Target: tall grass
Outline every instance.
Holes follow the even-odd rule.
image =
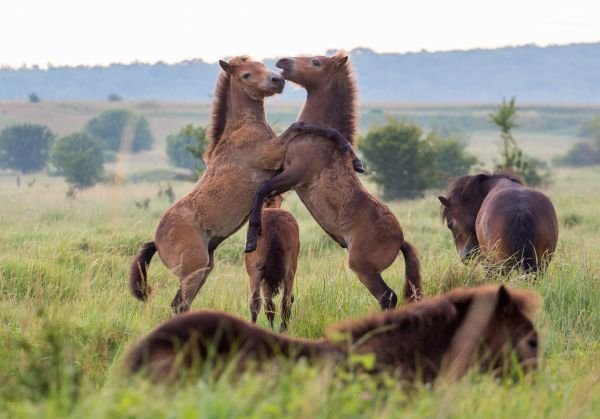
[[[476,266],[464,266],[458,261],[450,234],[440,221],[437,200],[432,196],[423,199],[389,204],[402,223],[407,239],[419,249],[428,296],[461,286],[503,281],[514,287],[534,289],[544,297],[543,309],[536,320],[542,343],[543,363],[539,371],[516,382],[499,382],[488,376],[470,375],[456,384],[438,383],[434,387],[418,386],[408,389],[392,377],[374,377],[300,364],[278,364],[267,371],[225,376],[217,380],[207,376],[169,389],[124,377],[121,362],[124,352],[142,335],[170,316],[169,304],[177,288],[177,279],[155,258],[148,273],[154,294],[144,306],[127,293],[127,268],[139,245],[151,238],[161,211],[168,206],[166,200],[157,198],[158,185],[99,186],[79,193],[75,200],[65,199],[66,186],[56,179],[40,178],[30,187],[17,188],[12,178],[0,178],[0,415],[7,417],[340,417],[596,417],[600,409],[600,281],[600,172],[596,170],[557,171],[555,184],[546,191],[556,204],[562,227],[558,251],[548,271],[534,280],[514,273],[508,277],[489,277]],[[306,337],[320,337],[329,323],[378,310],[378,304],[347,267],[345,251],[333,243],[318,227],[296,197],[290,196],[284,204],[299,220],[302,245],[296,284],[296,297],[289,334]],[[242,261],[243,230],[218,247],[216,268],[194,303],[193,308],[218,308],[249,318],[247,280]],[[397,291],[402,290],[404,265],[401,258],[383,274],[389,285]],[[190,183],[173,183],[178,197],[190,188]],[[137,209],[134,201],[151,197],[148,210]],[[266,318],[261,314],[260,325],[267,326]]]

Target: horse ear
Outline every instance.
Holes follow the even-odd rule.
[[[506,288],[502,285],[498,288],[497,299],[497,310],[502,310],[506,314],[513,314],[514,310],[514,303],[510,294]]]
[[[442,205],[446,208],[450,208],[450,202],[446,197],[442,196],[438,196],[438,199]]]
[[[226,73],[231,74],[231,66],[226,61],[220,60],[219,59],[219,64],[220,66]]]
[[[339,67],[340,67],[345,64],[348,60],[348,56],[344,56],[338,59],[337,60],[336,66]]]

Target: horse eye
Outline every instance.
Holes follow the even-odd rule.
[[[245,79],[249,79],[251,77],[251,73],[246,73],[242,75],[242,78]]]
[[[320,66],[320,64],[321,64],[319,60],[315,59],[313,59],[312,62],[313,65],[316,66]]]
[[[535,349],[538,347],[538,343],[537,338],[529,338],[531,339],[527,340],[527,343],[530,348]]]
[[[451,221],[447,223],[447,227],[451,230],[455,227],[455,222],[453,221]]]

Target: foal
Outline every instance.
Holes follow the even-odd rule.
[[[211,368],[236,359],[242,370],[249,361],[264,367],[272,365],[273,359],[280,357],[293,360],[303,357],[312,360],[342,360],[353,354],[372,354],[375,358],[375,367],[371,372],[389,371],[398,373],[402,380],[431,382],[440,374],[446,374],[452,379],[458,379],[474,365],[484,372],[491,371],[507,373],[514,359],[525,369],[537,367],[538,335],[530,319],[538,304],[537,294],[525,291],[509,290],[501,286],[486,286],[474,288],[454,290],[446,294],[409,305],[400,310],[392,310],[334,325],[328,329],[328,339],[322,340],[299,339],[271,332],[225,313],[205,310],[185,314],[169,320],[158,327],[130,350],[126,358],[126,367],[130,373],[145,371],[153,381],[169,380],[194,367],[194,363],[203,364],[210,363]]]
[[[544,270],[550,261],[558,240],[558,220],[553,204],[543,193],[527,187],[520,178],[504,173],[489,174],[483,173],[473,176],[462,176],[451,182],[447,191],[447,195],[438,197],[442,205],[442,215],[453,235],[456,247],[461,259],[465,260],[480,252],[483,257],[494,265],[507,268],[518,267],[528,272],[535,272],[539,269]]]
[[[273,297],[283,288],[281,307],[281,317],[280,332],[286,330],[291,314],[291,308],[294,300],[293,289],[298,255],[300,246],[298,225],[292,214],[286,210],[280,209],[282,197],[279,195],[265,200],[262,218],[262,233],[258,241],[257,248],[255,252],[245,254],[245,264],[250,280],[250,308],[253,324],[257,319],[261,305],[261,289],[266,305],[265,311],[271,327],[273,327],[275,312]]]
[[[348,57],[339,54],[333,57],[301,57],[280,59],[275,65],[282,69],[283,77],[307,89],[307,100],[298,118],[302,123],[289,127],[299,133],[287,149],[282,172],[266,181],[258,188],[249,221],[246,246],[246,253],[256,250],[258,232],[260,228],[262,204],[265,198],[294,189],[317,223],[342,247],[348,249],[349,266],[378,301],[382,309],[394,308],[397,303],[397,295],[384,281],[380,274],[393,263],[401,250],[404,256],[406,277],[404,296],[406,300],[418,300],[422,293],[421,277],[419,263],[415,250],[405,239],[399,222],[389,208],[368,192],[347,162],[347,156],[339,153],[326,138],[334,138],[340,134],[352,143],[356,135],[357,108],[356,95],[356,84]],[[320,129],[313,126],[330,128]]]
[[[144,245],[132,262],[130,270],[130,288],[133,295],[140,300],[147,300],[150,290],[147,281],[147,267],[156,250],[165,265],[180,278],[180,287],[171,304],[175,313],[187,311],[196,295],[204,284],[214,266],[214,251],[221,242],[234,233],[246,222],[251,209],[253,198],[259,185],[277,173],[282,164],[290,136],[288,130],[277,138],[267,122],[264,109],[264,98],[282,92],[285,82],[281,76],[266,69],[262,63],[253,61],[246,57],[234,57],[229,62],[219,61],[223,70],[218,79],[214,96],[211,127],[209,133],[210,145],[205,157],[208,167],[189,193],[176,202],[162,214],[155,235],[155,240]],[[355,156],[351,149],[346,147],[350,155]]]

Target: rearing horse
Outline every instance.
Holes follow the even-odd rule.
[[[207,279],[214,265],[214,251],[221,242],[234,233],[245,223],[251,210],[253,198],[259,185],[277,173],[282,164],[290,136],[288,131],[277,137],[267,123],[264,108],[264,98],[282,92],[285,82],[279,74],[267,70],[262,63],[251,60],[247,57],[236,57],[227,62],[219,62],[223,70],[218,79],[214,97],[209,149],[206,154],[207,168],[192,190],[164,212],[157,227],[154,241],[145,244],[132,262],[130,273],[130,289],[136,298],[146,300],[150,291],[147,281],[147,266],[156,250],[165,265],[180,278],[180,288],[170,305],[176,313],[188,310],[193,300]]]
[[[301,123],[289,128],[301,132],[288,146],[282,172],[262,184],[258,190],[250,217],[246,247],[247,252],[255,251],[260,226],[262,205],[265,198],[294,189],[315,220],[342,247],[348,249],[349,266],[378,301],[383,310],[397,306],[397,295],[384,281],[380,274],[395,261],[400,251],[404,254],[406,277],[404,295],[407,300],[416,300],[420,298],[422,290],[419,261],[413,247],[405,240],[400,224],[390,209],[367,191],[347,162],[347,157],[332,148],[332,143],[323,140],[341,135],[351,141],[355,138],[357,117],[356,84],[348,57],[340,54],[333,57],[300,57],[279,59],[276,66],[282,69],[283,77],[307,89],[307,100],[298,118]]]

